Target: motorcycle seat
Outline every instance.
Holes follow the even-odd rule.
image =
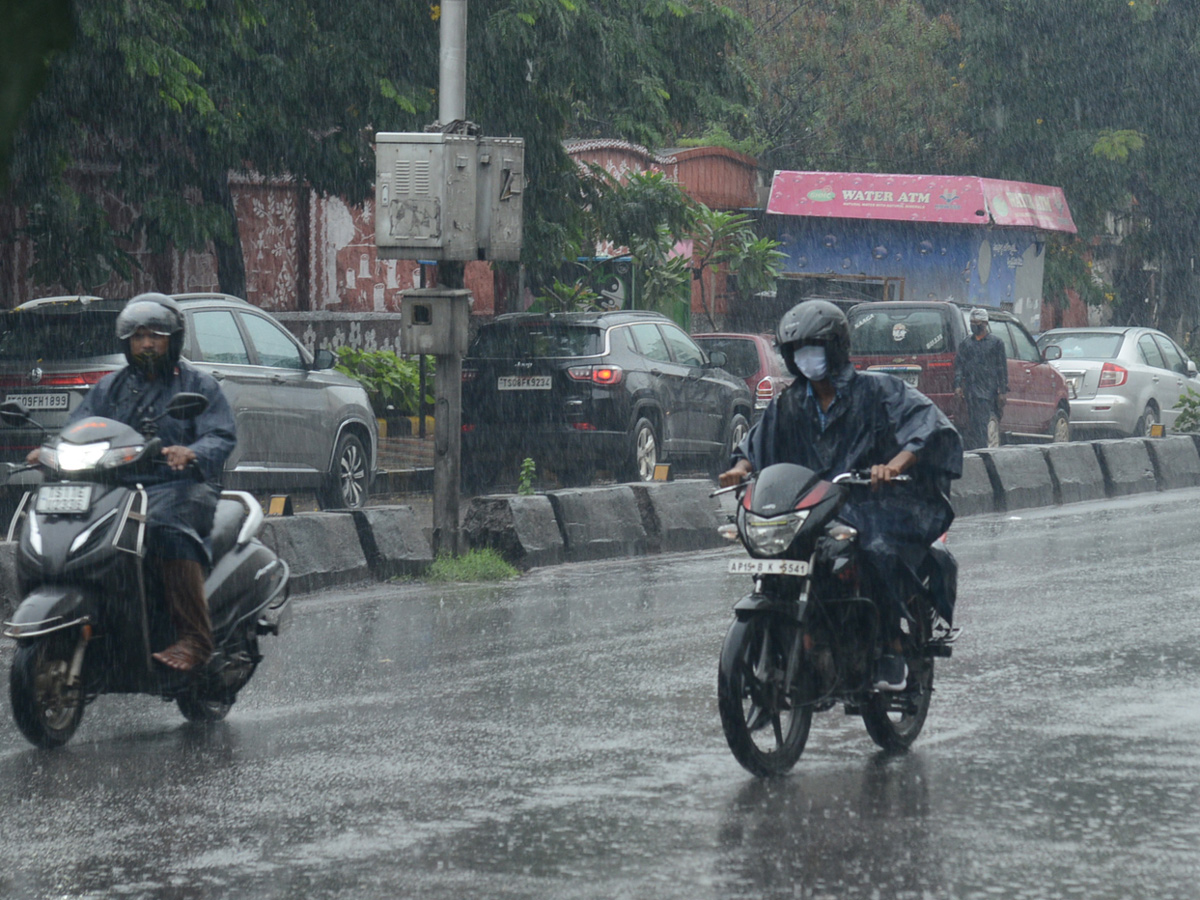
[[[217,504],[211,533],[209,537],[213,561],[215,562],[235,546],[239,532],[247,516],[247,509],[240,501],[228,499],[220,499]]]

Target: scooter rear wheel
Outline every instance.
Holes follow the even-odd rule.
[[[176,703],[181,713],[188,720],[194,722],[216,722],[224,719],[232,706],[232,701],[226,702],[221,700],[204,697],[197,692],[192,691],[176,697]]]
[[[74,647],[65,637],[57,635],[19,646],[15,653],[10,672],[10,696],[14,721],[23,735],[34,745],[47,749],[59,747],[67,743],[73,735],[82,717],[85,706],[81,689],[66,687]]]
[[[798,624],[783,618],[758,615],[733,623],[726,636],[721,656],[718,677],[718,705],[725,736],[735,758],[746,770],[761,778],[785,774],[792,768],[802,753],[810,731],[812,710],[798,684],[785,684],[788,660],[798,636]],[[805,682],[802,675],[796,682]]]

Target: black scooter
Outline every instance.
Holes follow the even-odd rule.
[[[754,588],[734,605],[735,619],[725,637],[718,671],[718,705],[723,728],[732,753],[745,769],[761,777],[785,774],[797,762],[806,744],[813,714],[842,704],[847,714],[860,715],[871,738],[887,752],[906,751],[923,728],[933,691],[934,658],[949,658],[960,631],[936,612],[940,609],[952,615],[957,583],[957,562],[942,540],[932,544],[908,602],[901,641],[909,672],[906,687],[895,694],[874,689],[871,676],[882,645],[882,622],[873,596],[877,591],[858,551],[858,531],[837,517],[852,491],[870,489],[869,473],[844,473],[827,482],[804,466],[778,463],[764,468],[755,479],[713,493],[740,492],[735,525],[722,528],[727,537],[739,538],[751,557],[729,561],[728,571],[752,576]],[[909,476],[900,476],[891,490],[903,490]]]
[[[13,717],[25,738],[46,749],[66,744],[76,730],[86,705],[103,693],[148,693],[176,703],[187,720],[212,722],[223,718],[260,663],[259,636],[279,633],[288,607],[288,566],[256,538],[263,520],[262,508],[251,495],[235,491],[221,492],[210,540],[214,563],[205,580],[216,650],[209,664],[185,674],[154,663],[150,655],[174,642],[175,634],[163,601],[159,566],[145,565],[147,494],[140,484],[128,488],[130,478],[164,464],[154,419],[144,422],[140,431],[110,418],[92,417],[76,421],[43,445],[38,465],[44,474],[43,483],[23,496],[9,527],[8,540],[18,539],[16,574],[23,600],[2,633],[18,642],[9,677]],[[206,397],[182,392],[171,401],[165,414],[180,419],[193,419],[207,408]],[[0,420],[11,426],[34,421],[19,403],[0,403]]]

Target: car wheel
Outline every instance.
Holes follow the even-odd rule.
[[[713,459],[710,468],[710,474],[714,479],[727,469],[729,458],[733,452],[742,442],[749,430],[750,426],[745,416],[741,414],[734,414],[731,418],[725,444]]]
[[[1049,431],[1049,435],[1052,442],[1067,442],[1071,440],[1070,431],[1070,427],[1068,414],[1063,409],[1057,409],[1050,425]]]
[[[653,480],[655,468],[659,461],[659,449],[658,438],[653,423],[645,418],[639,418],[631,432],[626,468],[626,479],[632,481],[647,482]]]
[[[357,436],[346,432],[339,440],[334,457],[332,468],[328,475],[326,484],[318,493],[317,500],[322,509],[362,509],[366,504],[368,495],[369,473],[369,462],[361,441]]]
[[[995,448],[1000,447],[1003,442],[999,416],[992,414],[989,418],[987,425],[987,448]]]
[[[1149,437],[1153,426],[1158,424],[1158,415],[1153,405],[1147,403],[1142,416],[1138,421],[1135,427],[1135,436]]]

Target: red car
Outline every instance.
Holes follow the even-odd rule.
[[[851,334],[851,358],[857,369],[883,371],[903,378],[931,399],[956,423],[962,422],[966,407],[954,395],[954,358],[959,345],[970,337],[967,321],[971,308],[944,301],[888,301],[861,303],[848,312]],[[1008,359],[1009,389],[1002,419],[993,416],[988,428],[988,446],[999,446],[1006,438],[1063,441],[1070,440],[1068,388],[1063,378],[1048,361],[1062,356],[1057,347],[1043,355],[1023,325],[1010,312],[988,307],[990,330],[1004,345]]]
[[[774,335],[768,334],[719,333],[692,334],[693,339],[710,355],[715,351],[722,351],[726,357],[725,370],[737,377],[743,379],[754,394],[754,421],[760,418],[770,401],[793,381],[793,377],[787,370],[777,350]]]

